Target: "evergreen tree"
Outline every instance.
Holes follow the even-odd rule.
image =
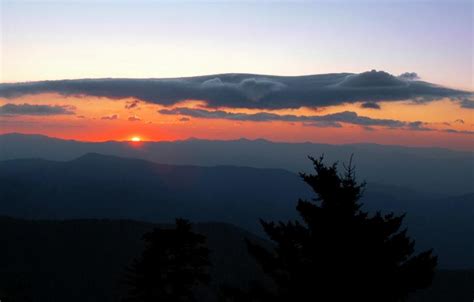
[[[383,215],[379,212],[372,216],[362,210],[360,201],[365,183],[360,184],[356,181],[352,159],[342,175],[338,174],[337,163],[327,167],[323,162],[323,158],[315,159],[311,157],[316,174],[300,174],[303,179],[313,190],[316,196],[312,201],[298,200],[297,209],[303,220],[277,223],[261,221],[264,230],[271,240],[275,242],[275,249],[270,251],[258,245],[248,242],[249,250],[275,284],[276,288],[267,299],[252,299],[256,301],[268,300],[274,301],[402,301],[413,291],[427,287],[431,284],[437,261],[431,250],[414,255],[414,241],[407,236],[406,229],[401,229],[404,215],[399,216],[392,214]],[[246,301],[253,301],[246,296]]]
[[[190,223],[186,220],[176,219],[176,229],[166,229],[156,228],[151,232],[144,234],[144,240],[146,245],[141,258],[135,260],[129,271],[127,278],[130,288],[128,301],[149,302],[195,301],[193,294],[193,288],[198,285],[207,283],[209,279],[208,270],[210,263],[208,258],[209,252],[205,244],[205,236],[192,232]]]

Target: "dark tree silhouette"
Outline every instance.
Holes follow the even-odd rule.
[[[207,239],[202,235],[192,232],[190,223],[182,219],[176,219],[176,229],[166,229],[156,228],[151,232],[145,234],[144,238],[146,245],[141,258],[135,260],[128,273],[127,282],[130,286],[128,301],[152,302],[161,301],[165,302],[174,301],[194,301],[193,288],[197,285],[209,282],[208,267],[210,263],[208,258],[209,251],[205,244]]]
[[[2,272],[0,275],[0,302],[29,302],[33,300],[31,296],[31,286],[25,277],[19,274],[14,274]]]
[[[352,159],[342,175],[338,174],[337,163],[327,167],[323,162],[323,158],[315,159],[311,157],[316,174],[300,174],[303,179],[316,193],[316,198],[311,201],[299,200],[296,208],[302,218],[302,222],[277,223],[260,221],[270,239],[276,243],[275,249],[270,251],[256,244],[248,242],[249,250],[275,284],[276,288],[268,299],[272,301],[402,301],[412,292],[418,289],[427,287],[431,284],[437,261],[431,250],[414,255],[414,241],[407,236],[406,229],[400,230],[404,215],[398,216],[393,214],[383,215],[379,212],[370,216],[362,210],[360,201],[365,183],[360,184],[356,181]]]

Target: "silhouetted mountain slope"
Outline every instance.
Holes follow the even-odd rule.
[[[258,234],[262,231],[257,219],[276,220],[294,219],[296,200],[301,197],[312,197],[310,190],[296,174],[277,169],[260,169],[228,166],[208,167],[161,165],[142,160],[121,158],[96,154],[88,154],[72,161],[60,162],[32,159],[0,161],[0,214],[18,217],[52,219],[87,218],[136,219],[156,222],[171,221],[176,217],[182,217],[197,221],[223,221],[243,227]],[[474,268],[474,262],[474,226],[472,222],[474,207],[474,194],[444,199],[431,199],[422,194],[403,188],[369,183],[363,201],[368,210],[407,212],[407,226],[417,242],[417,248],[424,249],[433,247],[440,256],[440,268]]]
[[[441,268],[453,268],[457,269],[468,268],[474,268],[474,239],[474,225],[473,221],[474,213],[474,193],[446,198],[427,198],[414,193],[410,198],[410,193],[403,190],[395,191],[384,187],[383,192],[376,186],[369,184],[365,195],[362,199],[365,203],[365,208],[373,212],[379,210],[406,214],[405,223],[408,227],[409,234],[413,234],[417,249],[433,247],[439,256],[439,264]]]
[[[413,302],[456,301],[470,301],[474,295],[474,270],[461,270],[453,271],[449,270],[447,271],[438,271],[435,276],[433,283],[430,289],[418,292],[413,296],[408,299],[408,302]]]
[[[286,219],[292,217],[294,212],[294,201],[303,194],[310,195],[309,190],[299,179],[298,175],[282,170],[224,166],[212,167],[178,166],[156,164],[142,160],[121,158],[96,154],[88,154],[77,159],[67,162],[58,162],[32,159],[4,161],[0,162],[0,195],[5,202],[0,205],[0,210],[3,214],[34,218],[73,218],[94,217],[129,218],[153,221],[170,221],[179,216],[185,217],[194,221],[204,221],[213,220],[226,221],[255,229],[259,217],[267,219]]]
[[[408,187],[421,191],[447,195],[458,195],[471,192],[474,181],[474,153],[435,148],[416,148],[370,144],[333,145],[309,143],[279,143],[262,140],[253,140],[215,141],[194,139],[174,142],[145,142],[137,144],[126,142],[112,142],[90,143],[68,140],[61,140],[38,135],[6,134],[0,136],[0,159],[39,158],[54,160],[70,160],[90,152],[145,159],[155,162],[171,164],[182,164],[206,166],[224,165],[245,166],[264,168],[282,168],[294,172],[309,171],[307,155],[319,156],[324,153],[329,161],[346,160],[354,153],[360,179],[372,182]]]
[[[126,220],[80,220],[58,221],[31,221],[0,217],[0,237],[2,241],[0,252],[0,289],[16,278],[21,280],[28,286],[23,290],[32,292],[33,301],[96,301],[100,302],[115,301],[124,293],[124,278],[125,269],[135,257],[139,256],[143,247],[142,235],[157,225],[148,223]],[[262,279],[263,275],[253,259],[248,255],[244,238],[266,244],[263,240],[250,233],[231,225],[222,223],[200,223],[194,225],[195,231],[205,235],[211,252],[210,257],[212,262],[211,273],[213,281],[210,286],[215,290],[219,284],[231,284],[235,286],[245,286],[255,278]],[[210,294],[206,291],[202,291],[200,295],[205,298]],[[169,225],[160,225],[161,228]]]
[[[32,221],[0,217],[0,236],[3,246],[0,250],[0,290],[16,282],[21,284],[22,293],[32,296],[33,301],[103,302],[118,301],[125,291],[121,282],[125,267],[142,251],[143,243],[140,239],[143,234],[153,228],[154,224],[127,220],[80,220],[58,221]],[[268,244],[252,234],[231,225],[220,223],[199,223],[194,225],[196,231],[207,236],[213,265],[211,269],[212,282],[209,290],[202,289],[198,291],[200,297],[199,301],[213,301],[212,291],[216,290],[218,283],[225,283],[237,286],[247,286],[250,280],[262,280],[263,274],[249,254],[243,241],[245,237],[264,245]],[[467,301],[473,297],[474,271],[438,271],[431,289],[417,293],[408,301]]]

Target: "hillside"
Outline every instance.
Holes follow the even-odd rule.
[[[163,165],[141,160],[94,154],[88,154],[75,160],[62,162],[32,159],[0,161],[0,214],[31,219],[58,219],[87,218],[132,219],[154,222],[171,222],[176,217],[184,217],[196,222],[219,221],[230,223],[262,235],[262,230],[258,222],[259,218],[270,220],[287,220],[297,218],[295,209],[296,201],[301,197],[312,198],[310,190],[297,175],[280,169],[262,169],[226,166],[208,167]],[[469,239],[474,237],[474,227],[471,220],[474,215],[474,195],[470,194],[441,199],[434,199],[402,187],[385,186],[369,183],[363,200],[365,210],[375,211],[407,213],[406,223],[410,234],[414,236],[420,249],[433,248],[440,257],[440,267],[449,269],[474,268],[474,242]]]
[[[148,161],[95,154],[88,154],[71,161],[61,162],[33,159],[4,161],[0,162],[0,195],[5,202],[0,205],[0,214],[32,218],[113,218],[136,219],[151,221],[172,221],[176,217],[185,217],[194,221],[224,221],[253,229],[259,226],[257,222],[259,217],[267,219],[287,219],[294,216],[294,202],[301,196],[309,196],[310,192],[297,175],[280,169],[262,169],[226,166],[210,167],[183,166],[156,164]]]
[[[32,297],[32,301],[60,301],[77,302],[81,301],[98,302],[119,301],[124,294],[123,277],[124,270],[133,258],[140,254],[142,247],[141,237],[143,233],[152,229],[155,224],[126,220],[98,220],[34,221],[0,217],[0,237],[2,241],[0,252],[0,290],[15,287],[25,296]],[[247,286],[250,281],[264,277],[253,259],[248,255],[243,239],[249,238],[262,244],[268,244],[255,236],[234,226],[221,223],[199,223],[194,225],[195,230],[207,236],[213,265],[211,269],[212,281],[210,288],[197,290],[201,301],[214,301],[213,293],[221,283],[237,286]],[[473,297],[474,271],[438,271],[431,289],[416,293],[409,301],[468,301]]]
[[[7,284],[13,284],[19,279],[24,285],[22,290],[30,292],[34,301],[96,301],[100,302],[115,301],[123,294],[123,278],[126,268],[134,258],[140,255],[143,244],[140,237],[157,225],[148,223],[126,220],[79,220],[57,221],[31,221],[0,217],[0,238],[2,238],[2,249],[0,249],[0,289]],[[262,278],[262,274],[254,261],[247,253],[244,238],[267,244],[254,235],[232,225],[221,223],[199,223],[194,225],[195,231],[206,235],[211,253],[210,257],[212,262],[211,274],[214,281],[210,286],[215,289],[220,284],[231,284],[237,286],[246,286],[254,277]],[[204,297],[209,294],[205,289],[200,293]],[[168,227],[171,225],[159,225],[159,227]]]

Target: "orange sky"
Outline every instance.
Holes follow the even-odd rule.
[[[378,127],[368,130],[358,125],[344,124],[342,128],[305,126],[300,122],[258,122],[209,119],[200,119],[191,117],[186,121],[180,120],[185,116],[175,115],[161,115],[157,111],[166,107],[140,101],[137,107],[130,109],[124,107],[134,99],[114,100],[96,97],[66,97],[54,94],[41,94],[12,99],[0,99],[0,106],[7,103],[22,104],[68,105],[75,111],[74,115],[32,116],[0,116],[0,133],[14,132],[43,134],[54,137],[87,141],[128,140],[137,135],[143,140],[178,140],[192,137],[210,139],[236,139],[244,137],[251,139],[263,138],[276,141],[302,142],[307,141],[336,144],[366,142],[415,146],[435,146],[467,150],[474,150],[474,134],[449,133],[440,131],[416,131]],[[474,120],[472,110],[460,108],[457,104],[445,100],[422,105],[417,105],[401,102],[381,103],[382,110],[364,109],[355,104],[322,108],[317,110],[305,108],[294,110],[279,110],[271,112],[278,114],[311,115],[321,115],[353,110],[362,116],[385,119],[393,119],[410,122],[419,120],[429,123],[429,128],[442,129],[454,129],[462,131],[474,131]],[[173,107],[191,107],[202,106],[201,102],[187,102]],[[238,112],[255,113],[259,110],[249,110],[220,108],[229,112]],[[117,115],[117,119],[102,119],[103,117]],[[461,119],[465,122],[454,122]],[[131,116],[135,121],[129,121]]]

